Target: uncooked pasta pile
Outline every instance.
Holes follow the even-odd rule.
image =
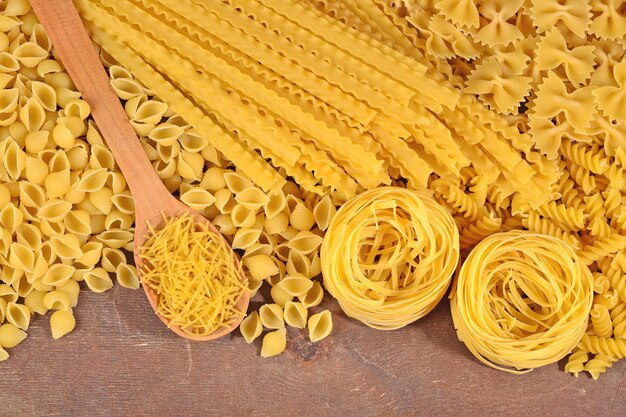
[[[626,82],[624,10],[618,2],[595,0],[564,2],[556,0],[393,0],[75,0],[110,74],[112,83],[154,167],[171,193],[211,220],[239,253],[253,293],[269,283],[263,307],[247,316],[240,327],[246,341],[252,342],[265,331],[261,356],[277,355],[287,347],[285,325],[305,330],[314,343],[327,337],[334,326],[329,312],[318,307],[323,297],[319,249],[337,208],[359,194],[385,185],[429,191],[456,222],[461,249],[470,249],[491,234],[521,229],[553,236],[570,247],[592,273],[595,294],[585,335],[565,368],[575,374],[587,370],[595,379],[623,355],[626,329],[626,212],[623,207],[626,124],[623,87]],[[73,84],[52,52],[52,46],[26,0],[0,0],[0,267],[0,346],[11,349],[25,337],[32,314],[56,310],[50,319],[54,338],[74,328],[73,309],[81,283],[101,293],[112,287],[112,274],[123,286],[138,287],[137,270],[126,262],[134,223],[133,203],[125,182]]]
[[[557,0],[476,1],[471,0],[451,1],[408,0],[387,2],[375,0],[379,10],[392,14],[395,27],[404,34],[427,61],[433,76],[443,76],[467,94],[477,97],[482,104],[530,139],[534,149],[557,166],[558,181],[545,190],[551,201],[531,210],[516,198],[478,190],[469,175],[461,188],[478,206],[486,208],[492,216],[478,220],[465,217],[458,219],[462,243],[473,244],[488,231],[524,229],[555,236],[572,246],[593,274],[595,297],[589,328],[582,344],[571,357],[566,369],[576,375],[586,370],[595,378],[623,356],[616,348],[626,336],[626,209],[622,204],[625,195],[624,168],[626,161],[626,117],[623,86],[626,82],[626,15],[621,2],[600,0],[562,2]],[[342,0],[316,2],[321,9],[354,27],[367,27],[364,11],[377,13],[375,8],[354,8],[358,1]]]

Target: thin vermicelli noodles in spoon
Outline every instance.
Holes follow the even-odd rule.
[[[322,269],[325,287],[335,297],[346,314],[374,328],[388,330],[402,327],[422,317],[432,310],[445,294],[459,259],[459,240],[457,228],[451,215],[426,193],[397,187],[382,187],[362,193],[344,204],[334,217],[326,234],[321,251]]]
[[[166,219],[166,224],[162,229],[156,230],[149,225],[150,236],[140,249],[140,257],[144,262],[140,276],[143,283],[158,294],[157,313],[169,321],[168,326],[178,326],[184,332],[194,336],[205,336],[230,326],[246,312],[236,309],[237,303],[247,289],[247,283],[242,281],[242,275],[232,252],[221,235],[211,230],[201,222],[195,222],[191,215],[187,214],[182,216]]]
[[[593,300],[593,279],[590,271],[567,244],[555,237],[527,232],[511,231],[490,236],[477,245],[468,256],[459,272],[451,299],[451,310],[458,337],[480,361],[491,367],[513,373],[522,373],[560,360],[574,349],[585,333]]]

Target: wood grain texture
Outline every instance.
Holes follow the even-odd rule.
[[[306,335],[290,329],[287,350],[282,356],[266,359],[259,357],[260,339],[248,346],[238,332],[212,343],[196,343],[179,338],[165,328],[155,316],[142,293],[116,287],[105,294],[82,293],[77,312],[77,330],[56,342],[50,336],[46,318],[37,317],[33,321],[28,339],[10,352],[12,358],[0,364],[0,416],[7,416],[256,416],[338,416],[342,417],[449,416],[590,416],[623,417],[626,413],[626,361],[619,362],[596,382],[585,375],[575,378],[561,371],[556,364],[519,376],[505,374],[477,363],[455,337],[446,300],[428,317],[401,330],[387,332],[370,329],[345,317],[334,301],[325,303],[334,313],[335,332],[315,346],[307,341]]]

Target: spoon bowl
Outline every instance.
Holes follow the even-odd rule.
[[[165,196],[161,196],[166,200],[153,205],[154,209],[150,207],[138,208],[136,203],[136,222],[134,244],[134,259],[139,273],[145,264],[144,260],[139,256],[141,248],[149,236],[148,223],[157,231],[165,225],[163,214],[168,218],[181,216],[187,213],[191,215],[197,225],[203,224],[223,239],[222,235],[209,220],[178,200],[169,193]],[[238,316],[235,322],[230,326],[204,336],[193,335],[186,332],[178,326],[170,324],[169,320],[161,316],[157,315],[168,328],[178,335],[191,340],[202,341],[207,341],[219,338],[228,334],[237,328],[245,315]],[[156,312],[159,299],[159,294],[146,285],[142,285],[144,291],[152,308]],[[235,306],[239,311],[246,312],[249,302],[249,292],[245,291]],[[241,271],[241,281],[245,280],[238,257],[235,253],[233,257],[237,270]],[[167,210],[157,208],[167,207]]]
[[[224,239],[220,232],[204,217],[172,196],[156,173],[145,152],[117,96],[110,85],[109,80],[84,26],[71,0],[31,0],[32,7],[48,34],[69,75],[81,93],[83,98],[91,106],[91,113],[102,135],[112,152],[116,162],[124,175],[134,199],[136,216],[135,221],[134,257],[139,274],[144,263],[138,255],[138,250],[144,243],[148,236],[147,221],[157,230],[164,225],[163,216],[177,217],[187,213],[191,214],[196,222],[204,224]],[[170,325],[169,320],[157,314],[160,319],[175,333],[184,338],[201,341],[213,340],[226,335],[236,329],[243,318],[243,314],[229,327],[205,336],[196,336],[186,333],[181,327]],[[146,286],[142,286],[150,303],[156,314],[160,295]],[[249,301],[249,291],[244,291],[236,307],[245,314]],[[237,256],[233,251],[233,258],[237,268],[241,271]],[[245,278],[242,271],[240,279],[244,282]]]

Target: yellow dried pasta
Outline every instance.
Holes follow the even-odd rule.
[[[349,201],[342,206],[332,220],[325,237],[321,252],[321,260],[325,287],[335,297],[346,314],[374,328],[391,329],[402,327],[422,317],[432,310],[443,296],[449,285],[459,258],[459,245],[457,228],[451,216],[430,197],[422,193],[395,187],[386,187],[366,192]]]
[[[451,296],[451,310],[458,337],[481,362],[493,368],[513,373],[522,373],[558,361],[570,352],[579,342],[586,329],[593,300],[593,279],[589,270],[569,247],[562,241],[554,237],[518,231],[491,235],[474,248],[459,271],[456,288]]]

